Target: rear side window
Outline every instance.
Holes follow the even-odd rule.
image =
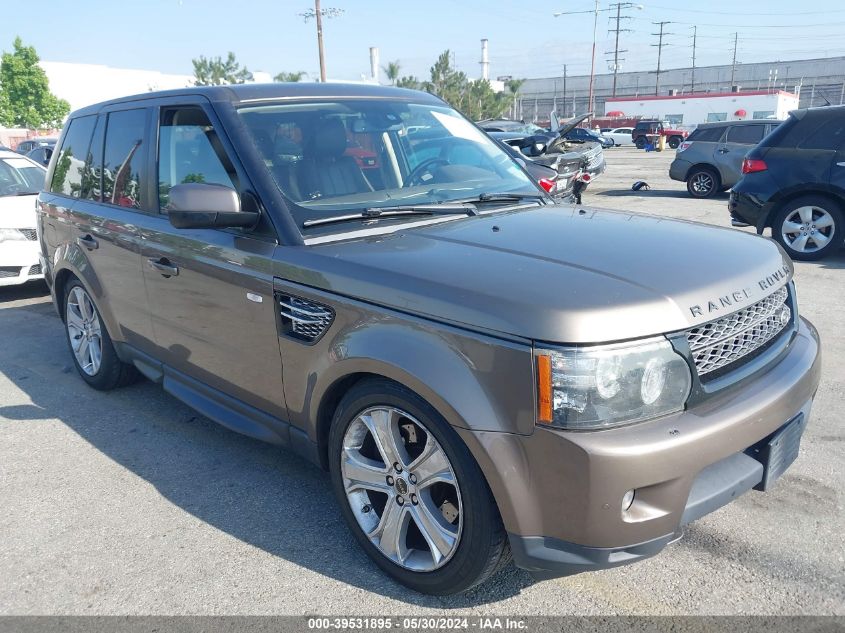
[[[82,179],[85,162],[96,120],[96,115],[91,115],[71,120],[63,141],[56,164],[50,186],[51,192],[79,198],[82,185]]]
[[[721,139],[724,128],[722,127],[709,127],[705,128],[698,128],[692,132],[688,138],[687,141],[712,142],[717,142]]]
[[[107,203],[132,209],[140,209],[143,186],[143,173],[145,148],[144,139],[148,112],[143,108],[109,113],[107,121],[103,156],[102,189],[102,200]]]
[[[777,146],[784,147],[794,147],[797,141],[800,137],[800,127],[798,119],[794,116],[790,115],[786,120],[776,127],[765,137],[761,143],[761,147],[773,147]],[[787,144],[789,140],[793,141],[791,145]],[[798,133],[794,132],[799,129]]]
[[[763,138],[765,129],[765,125],[741,125],[739,126],[732,126],[728,131],[726,139],[727,143],[733,143],[751,145],[757,145]]]
[[[820,125],[814,126],[815,128],[803,141],[799,141],[798,148],[803,149],[832,150],[837,150],[842,147],[845,142],[845,116],[826,118]]]
[[[202,109],[197,107],[184,107],[162,110],[159,137],[158,184],[160,209],[164,211],[169,201],[169,191],[175,184],[202,183],[223,185],[236,189],[237,176],[208,117]]]

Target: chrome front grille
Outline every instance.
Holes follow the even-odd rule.
[[[788,291],[786,285],[773,294],[750,306],[721,318],[686,331],[687,339],[699,376],[702,377],[733,364],[762,347],[777,336],[791,321],[792,316],[788,301]]]
[[[277,293],[276,298],[281,318],[282,332],[287,335],[308,342],[315,342],[328,330],[334,318],[334,313],[332,309],[316,302],[287,294]]]

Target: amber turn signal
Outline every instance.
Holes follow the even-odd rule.
[[[551,357],[547,355],[537,355],[538,379],[538,422],[548,424],[552,424],[552,378]]]

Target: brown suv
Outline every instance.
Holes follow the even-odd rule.
[[[773,241],[740,232],[608,211],[556,206],[511,157],[478,128],[434,96],[407,90],[360,85],[280,84],[203,88],[139,95],[94,106],[72,113],[52,160],[38,207],[42,263],[80,376],[97,390],[114,388],[142,374],[205,415],[238,432],[288,447],[328,470],[350,530],[379,567],[415,590],[439,594],[464,591],[510,561],[543,577],[616,566],[651,556],[679,537],[681,527],[753,488],[766,490],[795,458],[819,379],[819,341],[814,327],[798,315],[790,261]],[[374,159],[365,169],[358,158],[362,150]]]

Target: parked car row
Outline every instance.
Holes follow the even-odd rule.
[[[668,174],[672,179],[686,182],[689,193],[695,198],[706,198],[730,189],[729,209],[734,226],[754,226],[761,235],[767,228],[793,259],[812,260],[821,258],[845,245],[845,105],[795,110],[783,123],[766,119],[701,124],[678,148]]]
[[[603,145],[591,136],[577,139],[569,136],[577,125],[589,117],[589,113],[576,117],[561,127],[557,121],[556,113],[551,113],[551,128],[547,129],[531,124],[504,119],[481,121],[478,125],[490,136],[514,149],[523,159],[535,164],[554,169],[558,174],[556,191],[561,192],[563,196],[572,195],[576,201],[580,203],[580,196],[590,182],[604,172],[606,163],[603,152]]]

